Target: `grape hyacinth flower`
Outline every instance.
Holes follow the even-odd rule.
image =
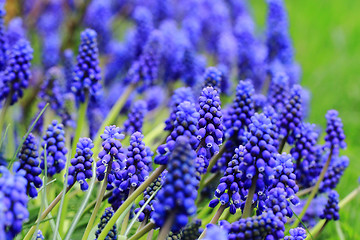
[[[149,38],[145,45],[143,52],[140,56],[139,59],[134,62],[129,70],[126,79],[126,83],[131,82],[130,83],[138,85],[140,91],[142,91],[148,87],[152,86],[155,81],[158,77],[158,71],[160,59],[161,55],[163,39],[162,33],[158,30],[154,30],[149,37]]]
[[[142,132],[142,129],[145,116],[147,112],[147,104],[145,101],[141,100],[137,100],[133,105],[128,115],[128,119],[125,121],[124,126],[124,131],[128,134],[130,135],[136,132]]]
[[[69,167],[68,184],[69,186],[73,185],[76,181],[79,182],[82,191],[86,191],[89,187],[86,179],[92,179],[92,171],[93,153],[91,149],[95,146],[90,138],[80,138],[76,146],[76,152],[74,158],[72,158],[70,162],[72,166]]]
[[[125,169],[120,172],[121,177],[121,182],[119,188],[123,191],[130,189],[134,190],[142,183],[148,178],[150,169],[149,168],[151,164],[151,159],[148,158],[148,152],[145,145],[143,141],[143,137],[142,133],[137,131],[132,134],[130,138],[130,146],[128,147],[127,158],[125,162]],[[150,151],[151,156],[152,154],[150,149]]]
[[[7,66],[3,74],[0,93],[0,102],[10,96],[10,104],[12,105],[17,102],[19,98],[23,97],[23,90],[28,87],[29,80],[31,76],[30,68],[33,57],[33,50],[27,40],[21,39],[15,44],[11,50],[9,55],[8,60]]]
[[[346,156],[335,156],[337,157],[333,157],[333,158],[328,169],[325,174],[323,181],[320,184],[319,192],[326,192],[330,190],[331,189],[335,189],[341,178],[344,172],[349,165],[349,158]]]
[[[47,173],[50,178],[57,173],[60,173],[65,167],[66,159],[66,155],[68,151],[65,145],[65,134],[63,125],[58,123],[56,120],[53,120],[51,124],[48,127],[44,136],[43,137],[43,141],[41,145],[44,150],[42,151],[40,156],[41,162],[40,166],[44,171],[45,167],[45,146],[46,148]]]
[[[236,61],[236,55],[238,51],[237,48],[237,40],[231,31],[227,31],[222,33],[221,32],[217,45],[217,52],[218,62],[219,64],[223,64],[225,66],[230,70]]]
[[[135,56],[138,57],[142,54],[145,43],[147,43],[148,39],[150,35],[153,30],[153,17],[150,11],[145,7],[138,6],[134,11],[133,16],[136,26],[135,39],[134,37],[135,43]]]
[[[148,200],[161,186],[166,174],[163,174],[159,177],[147,187],[143,194],[144,197],[143,198],[139,203],[139,208],[135,209],[135,214],[137,214],[140,210],[140,209]],[[139,219],[137,219],[141,222],[145,221],[151,217],[153,209],[152,204],[153,206],[154,200],[153,198],[145,208],[141,214],[139,215]]]
[[[259,240],[266,238],[267,239],[282,239],[284,236],[284,230],[285,230],[283,222],[270,210],[266,211],[268,212],[264,212],[260,215],[241,219],[235,222],[230,224],[224,220],[220,221],[220,225],[229,232],[228,236],[228,240],[244,239],[248,239]]]
[[[305,240],[307,236],[306,230],[300,227],[296,227],[298,228],[290,229],[289,234],[290,232],[290,236],[285,236],[284,240]]]
[[[278,112],[276,113],[282,113],[285,109],[286,101],[288,100],[290,91],[289,87],[288,76],[281,72],[280,73],[276,73],[272,78],[270,84],[268,94],[268,101],[271,106]]]
[[[222,73],[216,68],[214,67],[208,67],[205,72],[203,77],[204,79],[204,87],[213,87],[220,95],[221,89]]]
[[[254,94],[253,98],[254,102],[255,113],[256,112],[258,112],[264,108],[267,103],[267,101],[266,97],[262,94]]]
[[[172,232],[177,233],[187,224],[188,218],[196,213],[196,209],[195,200],[197,196],[196,188],[198,184],[194,162],[196,155],[192,148],[190,139],[186,136],[179,136],[176,140],[174,148],[169,159],[167,168],[168,172],[162,188],[158,193],[155,201],[153,205],[154,209],[152,219],[157,227],[162,227],[168,219],[173,217],[173,223],[171,229]]]
[[[171,134],[167,138],[165,144],[159,146],[157,150],[158,154],[153,161],[157,164],[166,165],[168,160],[169,153],[174,149],[175,143],[179,136],[185,136],[189,138],[189,142],[194,150],[196,149],[199,141],[197,137],[198,133],[197,124],[199,120],[199,114],[196,110],[195,104],[187,101],[185,101],[178,105],[176,115],[176,119],[174,123],[174,129]]]
[[[275,187],[270,190],[268,194],[268,197],[265,202],[267,209],[271,209],[276,216],[277,216],[285,225],[287,221],[287,217],[291,218],[293,213],[291,209],[290,208],[289,203],[287,200],[287,194],[282,187]]]
[[[60,80],[61,82],[62,75],[60,69],[57,67],[51,67],[46,73],[43,85],[42,86],[39,95],[42,100],[43,101],[39,103],[38,107],[39,109],[43,109],[47,102],[50,106],[55,113],[59,113],[63,110],[64,106],[64,100],[63,91]]]
[[[123,153],[122,145],[120,140],[124,139],[125,135],[121,134],[121,129],[114,125],[105,127],[104,133],[100,135],[103,140],[102,146],[103,148],[98,155],[99,159],[96,164],[97,168],[96,173],[98,181],[104,180],[105,175],[105,171],[109,172],[107,182],[108,180],[108,189],[113,187],[111,185],[114,181],[116,177],[115,174],[120,174],[120,172],[125,166],[125,156]]]
[[[244,81],[240,81],[236,89],[236,96],[234,101],[228,111],[227,116],[224,120],[224,125],[226,129],[225,134],[226,138],[234,138],[238,141],[244,141],[244,134],[251,122],[251,118],[255,112],[254,108],[255,108],[253,97],[254,93],[254,88],[250,80],[246,80]]]
[[[173,94],[170,101],[170,107],[169,105],[170,110],[170,114],[169,118],[165,121],[166,126],[165,126],[164,130],[173,131],[174,127],[174,123],[176,119],[176,112],[178,111],[177,107],[178,109],[179,104],[185,101],[195,103],[194,96],[191,90],[191,88],[187,87],[183,87],[176,89]]]
[[[99,95],[101,91],[101,86],[100,82],[101,78],[101,74],[99,64],[99,60],[97,42],[97,34],[94,30],[90,29],[85,29],[81,34],[81,42],[79,48],[79,54],[77,58],[77,63],[74,69],[73,79],[71,88],[73,92],[76,97],[77,102],[84,103],[86,98],[87,93],[89,95],[90,99],[96,102]]]
[[[293,144],[295,140],[301,136],[302,111],[301,106],[301,97],[302,89],[300,85],[294,85],[291,90],[290,97],[286,103],[284,109],[281,114],[281,116],[278,121],[279,135],[283,142],[284,145],[286,140],[289,144]]]
[[[28,195],[33,198],[37,197],[38,194],[36,189],[42,187],[42,180],[39,176],[41,172],[39,165],[38,152],[38,148],[36,140],[34,136],[30,133],[25,140],[18,156],[20,164],[18,171],[21,170],[27,171],[25,177],[27,181],[27,187],[26,187]]]
[[[97,239],[104,228],[105,226],[113,215],[114,213],[113,209],[110,207],[108,208],[106,208],[104,214],[101,216],[100,221],[100,222],[96,231],[95,234],[96,239]],[[117,238],[117,230],[116,223],[112,228],[107,235],[105,239],[108,240],[116,240]]]
[[[7,53],[8,47],[7,43],[5,26],[4,19],[6,12],[3,5],[1,5],[0,8],[0,71],[1,71],[5,70],[6,66],[7,58]]]
[[[38,230],[38,232],[36,236],[36,239],[34,240],[44,240],[45,239],[41,231],[42,230]]]
[[[219,95],[218,91],[211,87],[205,87],[202,92],[199,98],[199,110],[200,118],[198,124],[198,138],[200,142],[201,146],[200,147],[205,149],[203,151],[200,148],[198,156],[204,158],[207,166],[209,161],[211,157],[218,153],[219,147],[222,143],[223,135],[223,123],[221,108],[221,104]]]
[[[15,163],[14,166],[15,173],[13,174],[7,169],[1,165],[0,169],[0,173],[3,175],[0,179],[0,194],[3,198],[1,202],[4,204],[4,225],[5,229],[6,239],[14,239],[16,235],[20,233],[22,229],[22,224],[29,218],[29,213],[27,209],[28,197],[26,193],[27,181],[25,177],[26,172],[22,170],[17,171],[20,163]]]
[[[202,231],[202,229],[200,229],[202,221],[199,219],[195,219],[194,221],[186,225],[182,230],[180,234],[181,234],[181,239],[183,240],[187,240],[198,239]]]
[[[236,148],[232,160],[228,164],[223,177],[220,179],[220,183],[215,192],[215,197],[217,198],[210,201],[209,206],[213,208],[220,204],[226,207],[230,207],[229,210],[231,214],[235,214],[237,209],[241,207],[242,200],[241,199],[240,192],[243,186],[243,183],[241,178],[241,174],[240,163],[244,161],[244,156],[246,151],[244,146],[240,145],[239,148]]]
[[[63,62],[64,70],[63,68],[64,74],[62,75],[64,75],[66,86],[66,92],[71,92],[71,87],[73,78],[74,68],[74,54],[72,50],[70,49],[66,49],[63,54]]]
[[[206,234],[204,238],[204,240],[228,240],[228,232],[227,230],[216,225],[212,225],[208,224],[207,226],[207,230]]]
[[[147,110],[150,111],[151,111],[161,106],[162,106],[166,99],[166,94],[165,89],[159,86],[155,86],[150,88],[145,92],[145,100],[147,104]]]
[[[24,26],[23,19],[20,17],[13,17],[8,23],[6,35],[8,44],[9,46],[13,46],[15,44],[21,39],[27,38],[26,37],[26,31]]]
[[[336,155],[339,151],[339,149],[343,149],[346,148],[345,137],[345,135],[343,129],[343,124],[341,120],[342,119],[338,117],[338,112],[335,110],[329,110],[326,115],[327,123],[326,133],[325,140],[325,147],[328,149],[332,149]]]
[[[295,172],[294,174],[295,169],[291,155],[284,153],[282,154],[275,154],[275,158],[276,166],[274,169],[275,174],[275,178],[273,180],[273,186],[283,189],[286,193],[286,198],[290,200],[291,203],[295,205],[299,204],[300,201],[296,194],[299,190],[299,188],[296,183],[296,177]]]
[[[339,220],[340,217],[338,211],[339,213],[339,207],[338,205],[339,201],[339,197],[338,193],[334,190],[333,190],[329,192],[328,197],[328,201],[324,209],[322,214],[320,216],[321,219],[331,220],[335,220],[335,221]]]

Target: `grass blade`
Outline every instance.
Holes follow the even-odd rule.
[[[308,233],[312,240],[313,240],[313,237],[309,230],[306,226],[298,216],[292,209],[293,208],[290,208],[292,212],[294,215],[303,226],[305,229],[307,233]]]

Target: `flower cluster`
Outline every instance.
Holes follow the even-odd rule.
[[[328,201],[324,209],[322,214],[320,216],[321,219],[332,220],[339,220],[340,216],[339,215],[339,207],[338,205],[339,201],[339,197],[338,193],[334,190],[333,190],[329,192],[328,197]]]
[[[114,213],[113,209],[109,207],[110,208],[106,208],[104,214],[101,216],[100,221],[100,222],[96,231],[95,234],[96,239],[97,239],[104,228],[105,226],[113,215]],[[105,238],[108,240],[116,240],[117,238],[117,228],[115,224]]]
[[[153,205],[154,209],[152,219],[158,227],[163,226],[170,214],[174,214],[174,222],[171,229],[172,232],[176,233],[180,231],[182,227],[186,226],[188,221],[188,217],[193,215],[196,211],[195,198],[196,200],[197,194],[196,189],[198,182],[195,176],[195,171],[194,162],[196,155],[191,146],[190,141],[187,136],[181,136],[176,139],[175,145],[170,157],[167,168],[168,172],[164,182],[163,187],[158,193],[155,201]]]
[[[169,108],[170,106],[170,114],[169,118],[165,121],[166,126],[165,126],[164,130],[172,131],[174,128],[174,123],[176,119],[176,112],[178,111],[178,107],[180,103],[185,102],[183,101],[195,102],[193,94],[191,88],[187,87],[183,87],[175,90],[171,98]]]
[[[37,197],[38,193],[36,188],[40,188],[42,185],[42,179],[38,176],[41,174],[41,170],[39,166],[38,152],[38,148],[36,140],[34,136],[30,133],[26,139],[22,147],[18,156],[20,163],[19,170],[25,170],[26,172],[25,177],[27,181],[27,192],[29,196],[33,198]]]
[[[151,157],[152,153],[150,149],[150,156],[147,155],[149,151],[145,145],[143,141],[143,136],[140,132],[136,132],[131,135],[130,140],[130,145],[128,148],[127,157],[125,163],[125,169],[121,170],[119,174],[121,177],[119,188],[123,191],[130,189],[130,188],[135,189],[143,182],[148,178],[151,162]]]
[[[0,6],[0,70],[2,71],[4,70],[6,66],[7,54],[6,52],[8,47],[7,44],[6,36],[6,32],[4,24],[4,17],[6,13],[4,6]]]
[[[290,229],[289,234],[290,232],[290,236],[285,236],[284,240],[305,240],[307,236],[306,231],[306,230],[300,227],[292,229]]]
[[[68,185],[72,185],[77,181],[80,185],[82,190],[85,191],[88,189],[88,185],[85,179],[92,179],[92,171],[93,153],[91,149],[95,146],[90,138],[80,138],[76,146],[76,152],[74,157],[71,161],[71,165],[73,165],[69,167]]]
[[[189,142],[194,150],[195,150],[198,144],[198,140],[197,135],[198,137],[197,123],[199,119],[199,114],[196,110],[195,106],[192,102],[185,101],[178,105],[176,115],[176,119],[174,123],[174,129],[170,135],[166,140],[166,143],[158,147],[157,151],[158,153],[154,160],[155,163],[164,165],[167,164],[169,152],[173,151],[175,145],[176,139],[180,136],[185,136],[189,138]]]
[[[221,88],[222,74],[217,68],[213,67],[208,67],[210,68],[207,68],[204,74],[204,87],[212,87],[219,93],[221,92]]]
[[[329,149],[333,149],[334,153],[338,152],[339,148],[343,149],[344,148],[346,147],[345,139],[345,135],[343,129],[343,125],[341,120],[338,116],[338,112],[335,110],[329,110],[326,115],[327,123],[326,133],[327,133],[325,137],[325,146]]]
[[[25,176],[25,171],[23,170],[18,171],[14,174],[10,173],[11,172],[1,165],[0,169],[0,173],[3,175],[0,179],[0,195],[2,195],[1,203],[4,204],[4,212],[2,213],[4,217],[4,228],[6,235],[6,239],[14,239],[16,235],[20,233],[22,229],[22,224],[29,218],[29,213],[27,209],[28,197],[26,193],[27,183]],[[17,170],[19,166],[18,164],[14,165],[14,170]]]
[[[212,87],[207,87],[203,89],[203,90],[199,99],[199,110],[200,118],[198,122],[198,138],[200,142],[202,148],[204,148],[204,151],[199,150],[198,156],[204,158],[206,163],[206,167],[207,167],[209,159],[214,155],[218,153],[219,147],[222,143],[223,135],[223,130],[221,106],[220,98],[217,90]]]
[[[330,190],[331,189],[335,189],[348,165],[349,165],[349,158],[346,156],[338,156],[333,158],[328,169],[325,174],[324,178],[320,185],[319,191],[322,192],[326,192]]]
[[[128,119],[125,121],[124,126],[125,132],[130,135],[138,131],[140,132],[142,131],[143,123],[145,116],[147,112],[147,104],[146,102],[142,100],[137,100],[139,101],[135,101],[128,115]]]
[[[268,194],[268,197],[265,202],[267,209],[271,209],[276,216],[285,224],[287,221],[286,217],[292,217],[292,210],[291,210],[288,202],[287,201],[287,194],[284,190],[284,189],[279,187],[275,187],[270,190]]]
[[[101,86],[100,82],[101,78],[101,74],[99,64],[99,60],[97,42],[97,34],[94,30],[90,29],[85,29],[81,34],[81,43],[79,47],[79,54],[77,58],[77,63],[74,69],[73,80],[71,88],[78,102],[85,102],[87,94],[92,100],[96,101],[101,91]]]
[[[65,133],[63,125],[54,120],[48,127],[44,136],[43,135],[43,140],[44,140],[41,144],[43,150],[40,155],[41,161],[40,165],[41,169],[45,170],[45,158],[47,165],[47,175],[51,177],[57,173],[60,173],[65,167],[66,159],[66,155],[68,151],[65,145]],[[45,154],[46,151],[46,156]]]
[[[115,174],[120,174],[120,170],[124,169],[125,165],[125,156],[123,153],[123,149],[120,140],[124,139],[124,135],[121,133],[121,129],[114,125],[105,127],[104,133],[100,135],[102,140],[103,140],[102,145],[103,149],[100,152],[98,156],[99,159],[96,164],[97,168],[96,172],[97,178],[100,181],[104,180],[107,171],[109,177],[107,178],[108,184],[112,184],[115,180],[116,177]],[[108,186],[108,188],[112,188],[112,186]]]
[[[268,94],[268,101],[271,106],[279,113],[280,113],[285,110],[285,107],[286,101],[289,97],[290,90],[289,87],[288,76],[284,73],[279,72],[281,73],[276,73],[272,78],[270,84]]]
[[[214,199],[210,202],[209,206],[213,208],[219,204],[230,208],[229,210],[231,214],[235,214],[236,209],[240,208],[242,202],[240,192],[242,190],[243,184],[241,180],[241,174],[242,170],[240,168],[240,164],[243,160],[246,151],[244,147],[240,145],[239,148],[235,149],[235,153],[232,159],[228,164],[228,166],[225,171],[224,176],[220,179],[220,183],[215,191],[215,195],[216,199]]]
[[[0,101],[10,97],[10,104],[12,105],[17,102],[19,98],[23,97],[23,90],[28,87],[29,81],[31,74],[30,68],[33,57],[33,50],[27,40],[21,39],[14,45],[10,52],[10,55],[8,56],[7,65],[3,73],[2,79],[0,82],[1,91],[0,89]]]

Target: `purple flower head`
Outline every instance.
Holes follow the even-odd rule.
[[[187,37],[191,42],[192,46],[196,49],[199,44],[199,42],[201,38],[202,24],[200,20],[200,19],[193,15],[189,15],[185,17],[182,22],[182,27]]]
[[[99,159],[96,164],[97,168],[96,172],[97,178],[100,182],[104,179],[106,171],[109,171],[108,178],[108,188],[112,188],[110,186],[114,181],[116,177],[115,174],[120,174],[121,170],[125,168],[125,156],[123,153],[123,149],[120,140],[124,139],[125,135],[121,134],[121,129],[114,125],[105,127],[104,133],[100,136],[103,140],[102,146],[103,150],[98,154]]]
[[[157,150],[158,155],[155,157],[154,162],[157,164],[167,164],[168,159],[169,155],[173,150],[175,145],[176,139],[180,136],[185,136],[189,138],[189,142],[194,150],[196,149],[199,142],[198,138],[198,133],[197,124],[199,120],[199,114],[196,110],[195,104],[187,101],[186,101],[179,104],[177,108],[176,116],[176,120],[174,122],[174,128],[170,135],[167,138],[165,144],[159,146]]]
[[[3,221],[6,237],[6,239],[14,239],[16,235],[22,231],[22,224],[28,220],[29,214],[27,209],[28,197],[26,193],[27,183],[25,176],[26,172],[23,170],[17,171],[20,163],[14,163],[14,169],[15,173],[13,174],[7,169],[3,166],[0,167],[0,188],[1,204],[3,204],[3,212],[1,212],[4,222]]]
[[[136,27],[135,38],[134,37],[135,45],[135,56],[138,57],[142,54],[145,43],[147,43],[149,37],[154,28],[153,23],[153,17],[151,13],[146,7],[138,6],[134,11],[133,16],[135,23]]]
[[[266,42],[268,49],[268,61],[271,62],[277,59],[284,64],[289,64],[293,62],[293,56],[294,54],[291,40],[289,35],[288,28],[288,18],[284,2],[283,0],[267,0],[268,5],[267,26],[267,38]]]
[[[93,155],[92,148],[95,146],[90,138],[80,138],[76,146],[76,152],[74,158],[71,159],[71,165],[69,168],[68,185],[71,185],[78,181],[81,187],[81,190],[86,191],[88,188],[88,184],[85,179],[92,179],[92,169]]]
[[[135,214],[137,214],[140,209],[156,191],[160,188],[165,177],[165,174],[162,174],[162,175],[152,182],[146,189],[143,194],[144,197],[143,198],[139,203],[139,208],[135,209]],[[139,215],[139,221],[142,222],[145,220],[149,219],[151,216],[153,211],[153,207],[152,206],[154,202],[154,199],[149,202],[149,203],[145,208],[143,212]]]
[[[100,52],[104,53],[108,53],[109,49],[109,44],[112,37],[112,32],[111,25],[113,16],[111,10],[112,0],[103,0],[101,1],[91,1],[87,9],[84,21],[86,26],[93,29],[97,32],[99,36],[98,40],[99,42],[99,48]]]
[[[240,140],[244,137],[244,133],[248,128],[248,127],[251,122],[251,117],[254,115],[255,109],[253,97],[254,93],[254,89],[253,85],[249,79],[245,81],[240,81],[236,89],[236,96],[232,105],[228,111],[227,117],[223,119],[226,130],[225,136],[228,138],[232,137]]]
[[[216,68],[214,67],[208,67],[205,72],[203,77],[204,79],[204,87],[213,87],[220,95],[221,89],[222,73]]]
[[[302,89],[300,85],[294,85],[291,90],[290,98],[287,101],[281,114],[281,117],[278,122],[279,133],[281,140],[287,137],[287,141],[289,144],[293,144],[295,140],[299,138],[301,135],[302,111],[302,102],[301,97],[302,93]]]
[[[230,70],[236,61],[236,55],[238,51],[237,47],[237,40],[231,31],[229,31],[221,33],[217,45],[217,53],[218,63],[227,66]]]
[[[197,192],[196,190],[198,183],[194,161],[197,156],[190,143],[190,139],[186,136],[179,136],[176,140],[170,159],[169,159],[167,168],[168,172],[162,188],[158,193],[155,201],[153,205],[154,209],[152,219],[158,227],[162,227],[165,223],[165,222],[170,213],[175,215],[174,222],[171,231],[175,233],[179,232],[188,222],[188,218],[196,213],[196,209],[195,200],[197,196]]]
[[[204,158],[206,164],[205,169],[207,168],[208,162],[211,158],[213,156],[218,153],[219,147],[223,141],[223,122],[221,108],[221,103],[218,91],[211,87],[205,87],[202,92],[199,98],[199,110],[200,118],[197,125],[198,127],[198,138],[202,145],[202,146],[198,153],[198,157]]]
[[[56,32],[60,29],[64,18],[64,15],[62,9],[62,1],[56,0],[50,0],[45,6],[42,10],[41,14],[39,16],[37,23],[37,29],[41,35],[45,36],[51,32],[51,33]]]
[[[12,46],[21,39],[25,39],[26,37],[26,31],[24,27],[23,21],[21,17],[14,17],[16,18],[12,18],[8,23],[7,29],[7,33],[6,35],[9,46]]]
[[[179,104],[185,101],[188,101],[193,103],[195,102],[193,93],[189,87],[182,87],[175,90],[170,100],[170,115],[168,119],[165,122],[166,125],[164,130],[172,131],[174,128],[174,123],[176,119],[176,113],[178,109]]]
[[[6,14],[6,12],[3,5],[1,5],[0,8],[0,69],[1,71],[5,70],[6,67],[7,55],[8,48],[6,36],[6,32],[4,22],[4,18]]]
[[[105,65],[104,83],[107,87],[108,86],[114,83],[117,78],[121,76],[125,73],[126,68],[130,66],[133,59],[133,57],[131,51],[131,46],[127,46],[125,42],[112,41],[109,45],[110,53],[109,62]]]
[[[51,108],[57,113],[60,114],[60,111],[62,111],[64,107],[64,98],[63,87],[61,84],[62,78],[62,74],[61,70],[57,67],[51,67],[46,73],[43,85],[42,86],[39,95],[42,101],[39,105],[39,109],[41,109],[46,105],[44,104],[49,103]]]
[[[126,120],[124,124],[125,132],[130,135],[137,131],[142,132],[143,123],[145,116],[147,112],[147,105],[145,101],[141,100],[137,100],[133,105],[128,115],[128,119]]]
[[[66,155],[68,151],[65,145],[65,133],[63,125],[58,123],[56,120],[53,120],[51,124],[48,127],[44,136],[43,137],[43,141],[41,145],[44,150],[42,151],[40,156],[41,162],[40,166],[44,171],[45,167],[45,162],[44,164],[45,158],[45,145],[46,147],[47,174],[50,178],[57,173],[60,173],[65,167],[66,159]]]
[[[60,59],[60,54],[59,56],[61,44],[61,37],[59,33],[55,32],[49,32],[43,40],[42,61],[42,63],[45,69],[48,69],[52,67],[57,65]]]
[[[38,232],[36,236],[35,240],[44,240],[45,239],[41,231],[42,230],[38,230]]]
[[[23,97],[23,90],[27,88],[28,86],[31,75],[30,66],[31,68],[31,62],[33,58],[33,50],[27,40],[21,39],[14,45],[10,52],[10,53],[5,71],[3,73],[2,79],[0,83],[1,88],[0,93],[0,101],[6,99],[10,94],[11,100],[10,104],[12,105],[17,102],[19,98]]]
[[[228,237],[229,240],[244,239],[270,239],[279,240],[284,237],[284,230],[285,230],[283,222],[270,210],[266,212],[264,212],[260,215],[247,218],[243,218],[235,222],[230,224],[224,220],[220,222],[220,225],[229,232]]]
[[[154,3],[153,14],[155,23],[159,24],[161,22],[164,20],[171,18],[172,18],[175,10],[174,7],[175,6],[173,2],[170,0],[155,0]]]
[[[74,70],[74,54],[72,50],[70,49],[66,49],[63,53],[63,63],[64,69],[63,69],[65,81],[66,83],[66,92],[71,92],[71,88]]]
[[[339,201],[339,197],[338,193],[334,190],[333,190],[329,192],[328,196],[328,200],[323,212],[320,216],[321,219],[331,220],[335,220],[335,221],[339,220],[340,216],[339,215],[339,205],[338,207]]]
[[[274,169],[275,175],[275,177],[273,181],[273,186],[277,187],[278,188],[284,189],[285,193],[285,197],[290,200],[292,204],[296,205],[299,204],[299,199],[295,194],[298,192],[299,188],[296,183],[296,177],[295,172],[294,174],[295,169],[291,155],[284,153],[282,154],[275,154],[275,158],[276,166]]]
[[[346,148],[345,137],[345,135],[343,129],[343,124],[341,118],[338,117],[338,112],[335,110],[329,110],[326,115],[327,123],[326,133],[325,140],[325,147],[329,149],[333,149],[336,154],[338,152],[340,148],[342,149]]]
[[[126,82],[130,82],[134,84],[138,84],[140,88],[138,90],[142,91],[148,87],[153,85],[158,77],[158,69],[161,55],[163,39],[162,33],[158,30],[154,30],[149,37],[146,43],[142,53],[139,58],[139,59],[134,62],[129,70],[126,78]]]
[[[189,223],[177,234],[170,232],[168,238],[171,237],[171,239],[182,239],[187,240],[194,239],[198,239],[202,232],[201,225],[202,221],[199,219],[195,219],[195,220]]]
[[[267,103],[267,98],[262,94],[254,94],[253,99],[254,101],[255,111],[258,112],[264,108]]]
[[[287,109],[285,109],[286,101],[288,100],[290,92],[289,85],[288,77],[285,73],[279,72],[281,73],[276,73],[272,78],[270,84],[268,94],[268,101],[271,106],[279,113],[281,113]]]
[[[236,148],[232,160],[228,164],[223,177],[220,179],[220,183],[217,188],[215,192],[215,196],[216,198],[210,201],[209,206],[213,208],[219,204],[223,205],[227,207],[230,207],[229,210],[231,214],[235,214],[236,210],[241,207],[242,200],[240,194],[243,187],[243,183],[241,178],[242,176],[242,171],[240,163],[243,162],[246,151],[244,146],[240,145],[239,148]]]
[[[148,178],[150,169],[149,168],[151,164],[151,160],[147,159],[148,155],[148,152],[145,145],[143,141],[143,137],[142,133],[137,131],[132,134],[130,138],[130,146],[128,147],[127,158],[125,162],[125,169],[121,170],[120,174],[122,179],[119,179],[119,183],[114,183],[123,191],[129,190],[131,188],[135,189]],[[150,157],[152,154],[150,151]]]
[[[150,111],[151,111],[163,105],[163,104],[166,99],[166,92],[164,88],[159,86],[154,86],[152,87],[147,89],[145,93],[145,100],[147,104],[147,110]]]
[[[222,75],[221,82],[221,93],[228,95],[230,95],[232,88],[233,82],[232,84],[231,75],[231,68],[230,68],[224,64],[221,64],[221,63],[217,65],[218,70],[221,72],[221,77]]]
[[[114,210],[110,207],[108,208],[106,208],[104,213],[103,214],[100,219],[100,222],[96,231],[95,234],[96,239],[98,238],[105,226],[109,221],[113,215],[114,214]],[[107,240],[116,240],[117,238],[117,230],[116,223],[109,232],[105,238]]]
[[[266,50],[262,44],[254,38],[254,33],[255,25],[252,19],[248,14],[243,14],[245,15],[241,15],[237,18],[234,31],[238,44],[237,50],[238,50],[237,58],[237,62],[238,74],[239,79],[250,79],[254,82],[254,86],[258,91],[262,87],[265,76],[265,69],[264,62],[266,55]]]
[[[305,240],[307,236],[306,230],[300,227],[296,227],[298,228],[290,229],[289,233],[290,231],[290,236],[285,236],[284,240]]]
[[[202,67],[201,58],[196,54],[195,50],[191,47],[187,47],[184,51],[182,62],[183,67],[183,71],[181,76],[181,80],[188,86],[193,87],[199,82],[200,76],[202,73]]]
[[[292,216],[292,211],[287,200],[287,194],[282,187],[275,187],[270,190],[268,194],[268,198],[266,199],[265,203],[268,209],[272,209],[270,210],[277,216],[285,225],[287,221],[287,217],[291,218]]]
[[[101,76],[99,62],[98,50],[97,43],[97,34],[94,30],[90,29],[85,29],[81,34],[81,42],[79,48],[79,53],[77,57],[77,63],[74,69],[73,79],[71,88],[75,95],[78,102],[85,102],[85,98],[87,93],[91,100],[96,101],[101,91],[101,82],[100,84]]]
[[[344,172],[349,165],[349,158],[346,156],[337,156],[333,157],[329,167],[325,174],[323,181],[320,184],[319,192],[327,192],[332,189],[335,189],[340,180],[344,173]],[[327,157],[327,155],[325,155],[326,158],[324,159],[325,161]]]
[[[42,187],[42,180],[39,176],[41,172],[39,165],[38,152],[38,148],[36,140],[34,136],[30,133],[26,139],[22,147],[18,156],[20,165],[17,171],[22,170],[26,171],[25,177],[27,181],[27,187],[26,187],[28,195],[33,198],[37,197],[38,194],[36,189]]]
[[[227,230],[216,225],[207,225],[207,232],[205,236],[204,240],[228,240],[228,234]]]

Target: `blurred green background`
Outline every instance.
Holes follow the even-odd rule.
[[[344,124],[348,147],[342,154],[348,155],[350,159],[350,165],[346,171],[337,188],[341,200],[358,185],[358,178],[360,174],[360,146],[358,141],[360,132],[360,16],[360,1],[346,0],[287,0],[286,4],[289,13],[290,31],[296,51],[296,59],[302,65],[303,75],[301,84],[309,89],[312,93],[311,109],[309,121],[318,124],[324,129],[326,125],[325,114],[328,109],[337,109]],[[340,228],[344,235],[345,239],[360,239],[360,195],[340,211]],[[264,28],[266,9],[265,0],[250,0],[259,27]],[[341,235],[334,222],[330,222],[319,238],[324,239],[341,239]]]

